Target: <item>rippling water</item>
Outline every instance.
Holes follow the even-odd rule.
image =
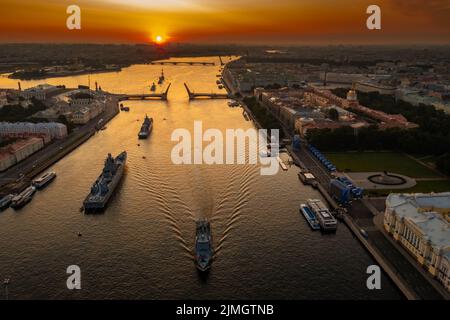
[[[321,197],[314,190],[301,184],[297,177],[298,168],[292,167],[286,172],[281,171],[275,176],[261,176],[258,165],[172,165],[170,152],[175,143],[170,141],[171,132],[178,127],[193,130],[194,120],[202,120],[204,128],[251,128],[253,123],[245,121],[240,108],[229,109],[225,100],[209,100],[189,102],[182,83],[186,81],[194,91],[218,92],[215,84],[218,67],[189,66],[167,66],[163,68],[172,86],[168,101],[131,101],[125,103],[132,111],[119,115],[108,124],[107,130],[100,132],[50,169],[57,171],[58,177],[47,189],[38,193],[30,204],[18,212],[9,209],[0,214],[0,279],[10,277],[9,299],[95,298],[154,299],[213,299],[217,298],[280,299],[397,299],[402,297],[384,275],[381,291],[369,291],[366,287],[366,267],[375,263],[342,223],[336,234],[326,235],[311,231],[303,217],[298,212],[299,205],[307,199]],[[91,185],[101,171],[107,153],[117,154],[125,149],[129,153],[125,175],[105,213],[101,215],[85,215],[78,211]],[[91,84],[97,81],[104,90],[117,93],[147,93],[152,82],[157,81],[161,66],[137,65],[116,73],[90,75]],[[194,245],[195,219],[206,216],[211,220],[216,254],[212,269],[207,277],[200,277],[194,266],[192,250]],[[82,291],[69,291],[66,287],[66,267],[73,264],[80,265],[82,273]],[[22,82],[23,89],[39,83],[64,84],[70,87],[88,83],[88,76],[71,77]],[[149,139],[138,141],[137,134],[145,114],[154,118],[154,129]],[[17,82],[6,78],[0,78],[0,87],[15,87]],[[214,58],[195,58],[204,61]]]

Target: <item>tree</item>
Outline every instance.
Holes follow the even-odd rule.
[[[450,175],[450,153],[447,153],[440,157],[439,157],[436,163],[438,170],[439,170],[445,174],[448,175]]]

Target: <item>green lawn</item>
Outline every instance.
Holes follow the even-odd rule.
[[[416,161],[401,153],[387,152],[340,152],[338,153],[325,153],[325,155],[330,161],[336,165],[339,171],[356,172],[363,172],[386,171],[400,174],[415,178],[434,178],[441,177],[439,174]]]
[[[406,189],[382,190],[367,190],[367,193],[372,196],[385,196],[391,193],[415,193],[446,192],[450,192],[450,180],[430,180],[428,181],[418,181],[416,186],[412,188]]]

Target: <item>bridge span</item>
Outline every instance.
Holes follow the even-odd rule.
[[[227,93],[200,93],[191,91],[186,83],[184,83],[184,85],[189,96],[189,100],[193,100],[199,98],[219,99],[229,99],[230,97],[231,96]]]
[[[180,65],[188,65],[195,66],[193,65],[210,66],[215,66],[215,64],[214,62],[210,62],[192,61],[154,61],[149,63],[152,65],[175,65],[173,66]]]
[[[156,99],[166,101],[167,99],[168,93],[171,86],[170,82],[169,84],[164,92],[160,93],[140,94],[120,94],[118,95],[119,99],[119,101],[132,100],[149,100]]]

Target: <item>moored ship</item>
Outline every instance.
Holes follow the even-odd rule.
[[[138,135],[139,139],[147,139],[150,134],[152,130],[153,124],[153,118],[149,118],[146,114],[146,116],[142,125],[140,131]]]
[[[93,185],[89,194],[86,198],[83,203],[85,211],[98,210],[104,209],[107,203],[111,197],[120,180],[123,175],[125,165],[127,157],[127,152],[125,151],[114,158],[109,154],[105,161],[105,165],[102,172]]]
[[[19,209],[23,207],[31,201],[36,191],[36,189],[34,186],[30,186],[27,188],[19,194],[17,195],[12,199],[11,206],[14,209]]]
[[[56,178],[56,173],[52,171],[53,172],[48,172],[43,175],[40,177],[32,181],[32,185],[36,187],[37,189],[41,189],[45,188],[48,184]]]
[[[201,219],[196,222],[196,228],[195,251],[195,260],[197,269],[201,271],[207,271],[211,267],[213,256],[213,251],[211,230],[210,223],[207,219]]]
[[[0,199],[0,211],[2,211],[6,209],[10,206],[11,203],[13,198],[14,198],[14,195],[10,194],[7,195]]]
[[[158,83],[159,84],[161,85],[165,80],[164,70],[163,71],[162,69],[161,74],[159,78]]]
[[[323,204],[321,200],[315,199],[311,199],[307,201],[307,203],[308,207],[314,212],[318,220],[323,231],[336,231],[337,227],[337,221],[333,216],[327,207]]]
[[[316,215],[307,205],[303,204],[301,204],[300,209],[300,211],[303,215],[307,221],[311,228],[311,229],[316,230],[320,230],[321,227]]]

